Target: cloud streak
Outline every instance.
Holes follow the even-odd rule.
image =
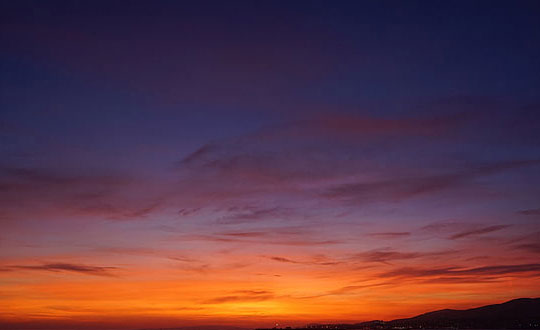
[[[182,241],[203,241],[220,243],[224,243],[264,245],[308,246],[318,246],[342,244],[344,242],[340,240],[321,240],[301,238],[294,239],[294,238],[286,239],[288,238],[268,239],[253,239],[254,235],[248,238],[244,235],[232,237],[225,237],[217,235],[184,235],[182,236],[178,236],[174,238]],[[229,234],[224,236],[230,236]]]
[[[493,225],[495,226],[490,226],[473,230],[466,231],[460,232],[451,236],[450,238],[453,239],[459,239],[468,237],[472,236],[476,236],[489,233],[495,232],[510,227],[510,225]]]
[[[379,232],[377,233],[371,233],[367,234],[367,236],[384,239],[396,239],[410,236],[412,234],[409,232]]]
[[[361,260],[365,262],[372,262],[388,264],[393,261],[404,260],[408,260],[420,258],[433,257],[455,253],[455,251],[450,250],[446,251],[426,252],[402,252],[393,250],[389,248],[384,249],[380,249],[359,253],[354,255],[354,258]]]
[[[248,290],[242,290],[240,291],[236,291],[237,294],[217,297],[207,300],[202,303],[207,304],[222,304],[240,302],[259,302],[264,301],[271,300],[275,298],[275,296],[272,292],[263,290],[256,290],[252,291]]]
[[[451,267],[433,268],[425,268],[405,267],[396,269],[380,274],[383,277],[401,277],[418,278],[440,276],[448,277],[465,276],[489,276],[512,275],[517,275],[525,273],[540,273],[540,264],[517,264],[513,265],[498,265],[478,267],[468,268]]]
[[[43,168],[9,167],[4,166],[0,168],[0,195],[2,199],[1,205],[6,213],[5,218],[21,217],[27,212],[39,213],[43,215],[53,215],[57,217],[97,217],[115,220],[123,220],[143,218],[156,211],[161,207],[161,200],[149,194],[133,194],[131,190],[141,183],[128,175],[117,173],[94,173],[94,171],[84,171],[80,170],[74,173],[66,170],[62,171]]]
[[[523,167],[532,166],[536,166],[540,164],[540,160],[532,159],[534,160],[525,160],[502,162],[492,164],[473,167],[457,172],[427,176],[421,176],[389,179],[381,181],[350,183],[343,184],[332,187],[326,190],[322,195],[328,198],[347,200],[357,202],[382,201],[401,201],[407,199],[429,195],[452,189],[460,188],[473,179]]]
[[[532,209],[522,210],[518,212],[520,214],[530,216],[540,216],[540,208],[536,208],[538,209]]]
[[[297,260],[285,257],[279,256],[263,256],[270,260],[282,263],[297,264],[306,265],[329,266],[334,266],[339,265],[345,262],[330,259],[323,255],[319,255],[311,258],[311,260]]]
[[[82,274],[89,275],[100,276],[113,277],[117,275],[112,272],[118,269],[117,267],[91,266],[81,264],[65,263],[45,263],[40,265],[19,265],[7,266],[8,269],[17,270],[43,271],[54,272],[69,272]]]

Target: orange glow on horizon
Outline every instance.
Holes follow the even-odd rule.
[[[518,296],[540,294],[529,289],[540,286],[540,278],[523,275],[502,276],[495,280],[464,279],[461,283],[437,283],[438,276],[416,277],[401,279],[380,277],[380,267],[371,267],[352,269],[342,265],[333,267],[294,265],[279,263],[268,270],[269,263],[261,265],[196,273],[166,266],[146,272],[144,268],[132,268],[129,279],[126,274],[110,276],[93,276],[64,272],[54,272],[10,271],[1,273],[3,298],[0,302],[1,318],[9,322],[27,321],[66,322],[103,322],[111,324],[137,325],[148,321],[148,326],[155,324],[155,320],[171,326],[181,324],[229,324],[241,326],[268,326],[278,320],[280,324],[299,325],[315,322],[356,322],[374,319],[390,319],[410,316],[420,313],[441,308],[466,308],[484,304],[498,302]],[[280,276],[264,275],[264,272],[281,274]]]

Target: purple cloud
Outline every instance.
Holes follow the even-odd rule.
[[[450,238],[453,239],[459,239],[471,236],[475,236],[493,232],[502,230],[503,229],[510,227],[512,225],[492,225],[494,226],[490,226],[473,230],[466,231],[460,232],[451,236]]]
[[[8,268],[13,269],[27,270],[38,271],[61,272],[71,272],[99,276],[106,276],[111,277],[116,276],[112,271],[119,269],[115,267],[91,266],[79,264],[67,263],[45,263],[40,265],[18,265],[8,266]]]

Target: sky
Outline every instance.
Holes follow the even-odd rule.
[[[405,317],[440,308],[469,308],[516,298],[540,296],[540,22],[539,1],[163,1],[5,1],[0,6],[0,329],[124,329],[218,324],[243,327],[303,324],[317,322],[350,322]]]

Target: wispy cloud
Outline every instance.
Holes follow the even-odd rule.
[[[168,259],[176,261],[191,263],[196,262],[200,262],[200,260],[193,258],[185,256],[171,256],[173,257],[168,257]]]
[[[328,198],[347,200],[358,202],[379,201],[399,201],[415,197],[433,194],[453,188],[457,188],[468,182],[472,179],[522,167],[529,166],[534,166],[540,164],[540,160],[526,160],[502,162],[492,164],[473,167],[460,171],[443,174],[402,178],[392,178],[380,181],[366,181],[354,183],[349,183],[337,185],[326,190],[322,195]]]
[[[44,168],[7,167],[3,165],[0,169],[0,195],[2,199],[1,205],[9,216],[17,216],[21,213],[39,210],[39,214],[49,214],[57,216],[69,216],[98,217],[117,220],[131,219],[145,217],[159,208],[161,201],[153,196],[144,194],[138,199],[128,196],[129,189],[134,187],[138,181],[133,178],[121,173],[97,173],[93,171],[62,171]]]
[[[497,265],[472,268],[449,267],[435,268],[423,268],[405,267],[396,269],[380,274],[383,277],[410,277],[415,278],[439,276],[451,277],[458,276],[488,276],[509,275],[525,273],[540,273],[540,264],[517,264],[513,265]]]
[[[388,264],[392,261],[402,260],[406,260],[429,257],[445,255],[455,253],[455,251],[449,250],[445,251],[425,252],[413,252],[405,251],[407,252],[397,251],[390,248],[386,248],[384,249],[380,249],[359,253],[354,255],[354,258],[361,260],[365,262],[375,262]]]
[[[534,253],[540,253],[540,242],[538,243],[526,243],[515,245],[514,247],[518,249]]]
[[[438,277],[421,280],[421,283],[432,284],[466,284],[485,283],[489,284],[492,283],[496,283],[504,280],[496,277],[480,277],[470,276],[458,277],[460,276],[453,277],[451,276],[447,277],[441,276],[443,277]]]
[[[497,231],[510,227],[510,225],[492,225],[494,226],[490,226],[477,229],[460,232],[455,234],[450,237],[452,239],[459,239],[467,237],[480,235]]]
[[[357,292],[357,291],[366,289],[378,287],[391,285],[393,283],[387,282],[381,282],[383,283],[378,283],[362,285],[353,285],[342,287],[328,292],[324,295],[340,295],[352,293]]]
[[[196,181],[200,188],[200,192],[213,198],[230,196],[231,198],[263,192],[291,192],[300,193],[304,190],[298,185],[328,183],[330,179],[353,175],[365,171],[368,164],[373,172],[379,167],[367,161],[356,152],[359,143],[369,148],[374,139],[385,138],[400,139],[404,137],[437,136],[454,129],[469,120],[469,114],[460,112],[448,115],[415,117],[394,119],[354,115],[346,113],[333,113],[323,114],[281,124],[228,140],[208,143],[189,154],[177,163],[178,170],[185,175],[187,181]],[[434,177],[431,184],[445,185],[444,181],[453,180],[442,177]],[[328,188],[327,195],[351,188],[350,186]],[[326,142],[322,148],[319,138]],[[371,153],[378,154],[374,149]],[[394,181],[388,185],[395,185]]]
[[[345,286],[332,290],[324,292],[323,293],[309,296],[295,297],[301,299],[313,299],[330,296],[340,296],[353,294],[357,294],[358,291],[367,290],[383,286],[388,286],[394,284],[390,282],[382,282],[378,283],[369,284],[361,285],[353,285]]]
[[[251,227],[250,226],[251,230],[238,231],[224,231],[216,233],[216,235],[236,238],[241,239],[259,238],[264,239],[277,239],[290,238],[305,239],[311,234],[310,230],[304,227],[298,226],[284,226],[266,227],[260,226],[262,227]]]
[[[540,216],[540,208],[536,208],[538,209],[529,209],[518,211],[519,214],[530,216]]]
[[[66,263],[46,263],[38,265],[17,265],[7,266],[8,269],[38,271],[61,272],[71,272],[90,275],[101,276],[105,276],[112,277],[117,275],[113,271],[119,269],[116,267],[92,266],[80,264]]]
[[[264,245],[278,245],[301,246],[318,246],[340,244],[344,242],[340,240],[321,240],[305,238],[287,238],[265,239],[254,239],[254,236],[249,237],[244,235],[229,237],[232,235],[183,235],[175,237],[175,239],[190,241],[205,241],[221,243],[230,243]]]
[[[430,235],[435,235],[440,238],[455,240],[466,239],[464,238],[483,236],[481,235],[497,232],[512,227],[512,224],[501,224],[493,225],[477,223],[473,223],[464,221],[443,221],[441,222],[437,222],[426,225],[420,228],[420,230]]]
[[[240,291],[236,291],[231,295],[217,297],[207,300],[202,303],[207,304],[221,304],[235,302],[257,302],[269,300],[274,299],[275,297],[274,293],[264,290],[252,290],[254,291],[246,290],[242,290]]]
[[[307,260],[298,260],[280,256],[263,256],[266,258],[277,262],[284,263],[297,264],[310,265],[329,266],[333,266],[345,263],[345,262],[331,259],[323,255],[317,255]]]
[[[252,222],[262,220],[270,218],[276,220],[285,218],[291,215],[292,211],[289,209],[281,207],[262,208],[256,207],[231,207],[227,209],[229,214],[218,219],[217,222],[223,224],[235,224],[248,222]]]
[[[366,235],[369,236],[376,238],[387,239],[395,239],[399,238],[406,237],[410,236],[412,234],[409,232],[379,232],[377,233],[370,233]]]

